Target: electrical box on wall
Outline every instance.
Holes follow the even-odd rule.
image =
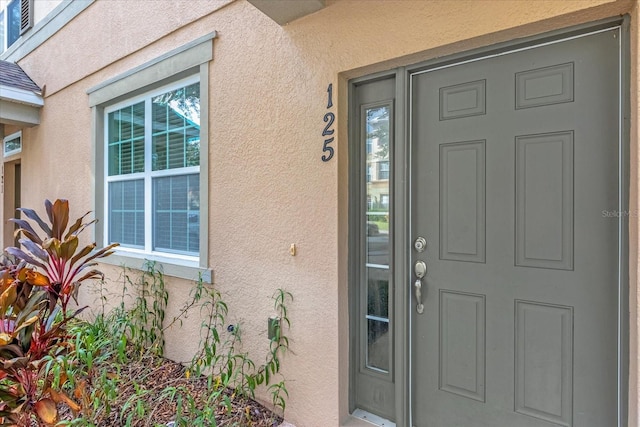
[[[276,316],[271,316],[268,320],[268,336],[269,340],[273,340],[276,339],[277,335],[279,335],[280,322],[280,318]]]

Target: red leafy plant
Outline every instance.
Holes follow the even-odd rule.
[[[71,344],[66,328],[67,323],[78,315],[85,307],[69,311],[70,299],[75,299],[80,285],[88,279],[102,279],[104,274],[92,268],[97,264],[96,260],[111,255],[116,243],[97,250],[95,242],[80,248],[79,234],[98,220],[85,221],[89,211],[69,226],[69,204],[67,200],[59,199],[54,202],[45,201],[48,224],[33,209],[19,208],[26,219],[10,219],[17,225],[16,236],[21,236],[19,242],[21,247],[8,247],[0,265],[0,426],[30,427],[34,423],[40,426],[52,425],[58,421],[57,403],[64,403],[77,413],[81,407],[65,394],[51,388],[52,380],[47,374],[44,361],[46,357],[62,354],[70,349]],[[32,222],[36,224],[42,235],[34,229]]]

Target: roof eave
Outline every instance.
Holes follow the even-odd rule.
[[[281,26],[289,23],[295,20],[323,9],[326,5],[326,0],[298,0],[294,1],[286,0],[248,0],[251,4]]]
[[[4,100],[10,102],[18,103],[36,107],[41,107],[44,105],[44,101],[42,95],[38,93],[28,90],[18,88],[10,86],[0,84],[0,100]]]
[[[0,124],[7,124],[22,127],[32,127],[40,124],[40,112],[44,102],[43,97],[39,94],[32,91],[11,87],[4,85],[0,85]]]

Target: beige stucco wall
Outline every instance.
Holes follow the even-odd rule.
[[[230,322],[243,322],[245,347],[258,357],[267,348],[266,321],[273,314],[270,296],[280,286],[292,292],[296,300],[290,305],[292,353],[286,356],[283,368],[291,398],[287,404],[287,418],[299,426],[336,426],[348,416],[347,188],[347,79],[404,64],[633,11],[633,53],[632,206],[637,206],[638,120],[637,72],[638,62],[637,2],[629,0],[528,1],[510,0],[480,1],[336,0],[320,11],[281,28],[244,0],[177,2],[162,0],[97,1],[42,46],[18,62],[40,86],[47,85],[41,125],[25,130],[22,162],[24,206],[40,207],[44,198],[68,197],[77,215],[92,207],[93,182],[90,108],[85,90],[214,30],[218,32],[210,69],[210,150],[209,265],[214,271],[215,281],[231,306]],[[638,226],[634,217],[631,234],[632,331],[631,342],[632,419],[637,422],[637,308]],[[327,164],[320,161],[327,84],[338,88],[336,158]],[[179,360],[188,360],[198,341],[199,320],[191,318],[182,329],[169,330],[167,355]],[[167,318],[171,318],[187,297],[191,283],[174,279],[168,281],[172,303]],[[107,276],[115,281],[120,270],[105,265]],[[291,242],[299,247],[295,258],[288,251]]]

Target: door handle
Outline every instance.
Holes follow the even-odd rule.
[[[415,281],[414,286],[415,294],[417,303],[416,306],[416,310],[418,314],[422,314],[424,311],[424,305],[422,302],[422,278],[421,280],[420,278]]]
[[[418,314],[422,314],[424,310],[424,306],[422,302],[422,285],[423,287],[422,278],[427,274],[427,267],[425,261],[417,260],[414,265],[414,272],[417,278],[414,284],[414,288],[416,299],[416,310]]]

